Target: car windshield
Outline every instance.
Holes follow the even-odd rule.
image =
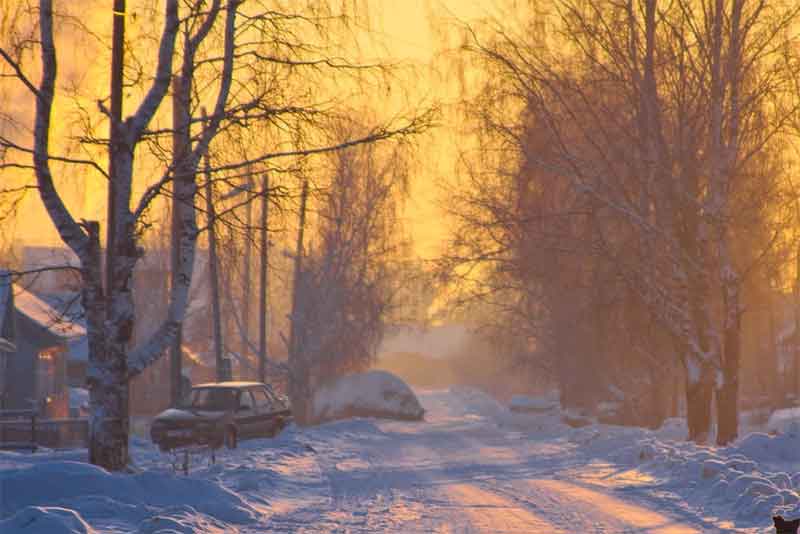
[[[193,388],[185,404],[188,407],[196,409],[218,411],[234,409],[236,406],[236,390],[231,388]]]

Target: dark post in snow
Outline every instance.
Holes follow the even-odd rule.
[[[268,218],[268,196],[269,180],[268,176],[265,172],[262,177],[261,197],[260,246],[260,276],[259,299],[259,353],[258,380],[266,383],[267,338],[267,325],[268,281],[267,277],[268,261],[268,236],[267,232]]]
[[[206,201],[208,225],[209,255],[209,270],[210,282],[209,286],[212,309],[212,321],[215,362],[215,367],[218,381],[222,381],[227,378],[224,374],[223,350],[218,273],[217,241],[215,227],[216,214],[213,199],[213,189],[209,156],[207,151],[204,156],[204,164]],[[205,111],[204,114],[204,125],[205,123]]]

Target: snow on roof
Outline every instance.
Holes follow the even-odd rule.
[[[76,340],[81,337],[86,335],[86,330],[80,325],[66,317],[57,311],[43,300],[32,293],[14,284],[14,297],[16,309],[30,319],[57,336],[67,340]]]

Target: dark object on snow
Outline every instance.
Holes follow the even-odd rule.
[[[287,399],[274,393],[268,385],[256,382],[221,382],[204,384],[193,387],[185,400],[179,407],[169,409],[157,415],[151,426],[151,439],[163,451],[193,445],[206,445],[214,449],[222,447],[235,448],[240,439],[255,437],[273,437],[279,434],[292,418]]]
[[[785,520],[782,516],[774,516],[773,519],[777,534],[797,534],[800,526],[800,519],[797,519],[789,521]]]

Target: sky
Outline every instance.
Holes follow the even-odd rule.
[[[389,61],[414,66],[413,82],[406,88],[408,102],[453,99],[452,91],[444,86],[441,76],[434,74],[428,67],[436,60],[441,44],[431,21],[431,15],[454,17],[465,20],[483,14],[493,3],[489,0],[406,0],[399,2],[392,0],[367,0],[366,5],[369,11],[371,39],[376,42],[375,55]],[[415,254],[428,258],[435,257],[441,250],[443,241],[446,237],[446,226],[439,206],[441,194],[438,184],[452,172],[456,154],[453,130],[443,125],[421,140],[416,158],[417,164],[411,182],[411,194],[405,209],[406,230],[413,238]],[[10,229],[12,239],[29,243],[54,245],[61,244],[36,194],[31,194],[23,206],[23,214]],[[103,183],[86,184],[78,178],[64,186],[67,201],[84,217],[102,217]],[[83,65],[81,57],[82,44],[60,47],[61,61],[60,80],[64,83],[70,80],[72,63]],[[53,138],[66,133],[56,125]],[[128,110],[135,104],[135,99],[130,100]],[[105,68],[104,64],[88,68]],[[91,20],[100,17],[99,12]]]
[[[378,21],[382,26],[375,29],[384,34],[388,53],[395,58],[412,62],[419,66],[420,83],[415,87],[420,98],[431,95],[445,104],[452,102],[458,95],[454,93],[455,85],[447,82],[446,76],[436,70],[435,66],[444,46],[435,29],[435,24],[445,19],[468,20],[485,15],[492,10],[496,2],[489,0],[407,0],[400,2],[389,0],[371,0],[372,12],[378,11],[382,15]],[[455,171],[455,161],[457,156],[458,136],[453,125],[443,122],[425,141],[418,156],[419,166],[412,182],[411,196],[406,211],[407,223],[414,240],[415,252],[423,258],[436,257],[442,250],[443,244],[447,237],[447,222],[440,207],[444,199],[439,185]]]

